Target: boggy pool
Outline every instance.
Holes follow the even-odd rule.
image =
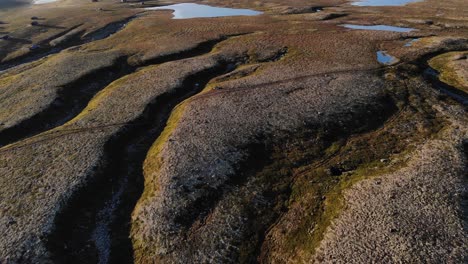
[[[224,8],[198,4],[190,3],[180,3],[182,4],[177,4],[165,6],[144,8],[147,10],[173,10],[173,19],[178,19],[201,18],[219,17],[232,16],[255,16],[263,13],[258,11],[248,9],[244,9]]]
[[[352,3],[352,5],[359,6],[400,6],[405,5],[412,2],[418,2],[422,0],[363,0],[361,1],[356,1]]]
[[[385,25],[360,25],[348,24],[344,24],[343,27],[351,29],[362,30],[368,30],[385,31],[400,32],[405,33],[410,32],[415,30],[417,29],[411,28],[400,27]]]

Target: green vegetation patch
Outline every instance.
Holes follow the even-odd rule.
[[[468,51],[463,51],[461,52],[451,52],[440,55],[434,58],[429,61],[429,65],[440,73],[440,80],[454,87],[464,91],[464,92],[468,92],[468,70],[466,70],[468,63],[466,58]]]

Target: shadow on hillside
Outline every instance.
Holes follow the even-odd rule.
[[[47,28],[60,29],[65,29],[67,28],[62,26],[58,26],[43,24],[38,24],[34,26]]]
[[[3,41],[6,41],[18,43],[25,44],[32,44],[32,41],[27,39],[17,38],[11,37],[6,40]]]

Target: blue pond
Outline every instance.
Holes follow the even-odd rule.
[[[246,9],[240,9],[226,8],[214,7],[210,6],[191,3],[180,3],[182,4],[177,4],[165,6],[145,8],[145,10],[173,10],[173,19],[178,19],[201,18],[215,17],[236,16],[253,16],[262,14],[262,12]]]
[[[408,28],[392,26],[384,25],[373,25],[369,26],[363,25],[359,25],[345,24],[341,26],[352,29],[365,30],[387,31],[400,32],[410,32],[417,29],[412,28]]]
[[[58,1],[56,0],[36,0],[32,2],[35,4],[44,4]]]
[[[398,61],[399,60],[388,54],[384,51],[378,51],[377,54],[377,58],[378,62],[385,65],[389,65],[394,63]]]
[[[363,0],[361,1],[357,1],[352,3],[352,5],[359,6],[400,6],[413,2],[417,2],[422,0]]]

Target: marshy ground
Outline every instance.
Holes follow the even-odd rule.
[[[468,105],[468,7],[464,0],[384,1],[388,6],[342,0],[194,1],[198,5],[242,9],[245,16],[186,18],[185,9],[172,18],[171,10],[147,9],[186,2],[168,1],[61,0],[43,4],[11,1],[0,6],[0,263],[413,263],[465,263],[468,259],[467,211]],[[413,2],[400,7],[393,2]]]

